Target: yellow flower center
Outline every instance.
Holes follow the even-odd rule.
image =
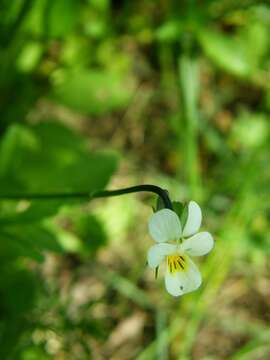
[[[167,256],[167,263],[169,271],[172,274],[176,272],[183,271],[186,269],[187,265],[186,261],[185,256],[177,254],[173,254],[175,255],[171,255]]]

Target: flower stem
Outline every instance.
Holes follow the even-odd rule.
[[[138,192],[151,192],[156,194],[161,197],[166,208],[173,209],[173,207],[167,191],[157,186],[153,185],[146,184],[144,185],[139,185],[131,187],[115,190],[108,190],[93,192],[85,192],[63,193],[57,193],[43,194],[39,193],[19,194],[0,194],[0,200],[22,200],[20,199],[29,200],[37,200],[70,199],[84,199],[91,200],[99,198],[102,198],[127,194]]]

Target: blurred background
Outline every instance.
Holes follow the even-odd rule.
[[[9,194],[92,191],[151,183],[168,189],[173,200],[183,201],[196,200],[203,209],[203,227],[212,233],[216,241],[215,249],[208,257],[197,259],[204,279],[200,290],[180,298],[173,298],[165,292],[162,268],[158,280],[146,265],[147,250],[153,243],[148,233],[147,224],[157,197],[150,194],[135,194],[89,202],[74,200],[10,201],[2,199],[0,205],[0,357],[4,360],[82,360],[87,359],[192,360],[265,360],[270,359],[270,269],[269,262],[270,228],[270,149],[269,145],[270,79],[270,6],[268,1],[252,0],[182,0],[138,1],[118,0],[2,0],[0,14],[0,110],[0,197]]]

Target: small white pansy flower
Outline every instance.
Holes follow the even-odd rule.
[[[200,286],[202,281],[200,272],[189,256],[201,256],[210,252],[214,245],[213,239],[210,233],[206,232],[198,232],[201,225],[202,215],[199,205],[192,200],[188,205],[188,214],[186,222],[182,230],[181,222],[177,214],[173,211],[166,208],[158,211],[151,216],[149,223],[149,229],[151,237],[158,243],[152,246],[148,252],[148,265],[152,268],[157,268],[165,259],[166,263],[165,285],[168,292],[174,296],[179,296],[195,290]]]

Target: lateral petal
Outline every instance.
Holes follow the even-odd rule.
[[[161,244],[156,244],[151,247],[148,252],[147,257],[148,264],[150,268],[155,268],[159,266],[167,255],[169,255],[175,252],[177,247],[176,245],[164,243],[159,243]]]
[[[206,254],[210,252],[212,249],[214,245],[214,241],[212,235],[208,232],[200,232],[185,240],[184,241],[181,245],[181,250],[182,250],[187,253],[191,256],[201,256]]]

